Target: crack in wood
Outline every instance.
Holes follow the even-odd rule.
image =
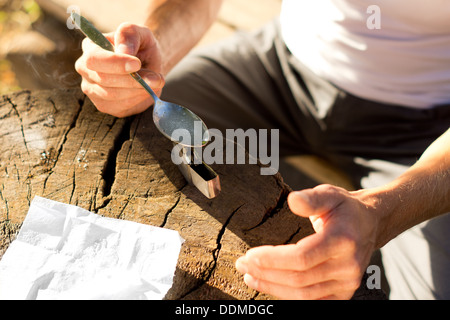
[[[208,269],[203,272],[202,279],[198,284],[189,290],[178,299],[182,300],[191,294],[200,289],[208,282],[214,273],[215,269],[216,269],[219,256],[222,246],[222,240],[226,230],[230,222],[235,215],[245,204],[241,204],[231,213],[227,219],[223,224],[221,230],[220,230],[216,239],[216,248],[212,252],[212,257],[213,259]]]
[[[244,205],[245,204],[242,204],[234,210],[225,222],[219,232],[216,242],[217,246],[213,253],[215,263],[212,272],[211,270],[211,275],[215,267],[220,251],[222,247],[222,243],[221,242],[224,234],[231,220],[235,215]]]
[[[20,129],[22,136],[24,145],[28,155],[30,155],[29,149],[28,146],[25,135],[22,117],[21,116],[17,108],[17,105],[13,103],[10,97],[6,97],[6,100],[10,105],[14,111],[19,120],[20,125]]]
[[[283,207],[287,200],[288,194],[289,196],[289,191],[284,188],[283,188],[280,193],[275,206],[268,209],[265,213],[261,221],[256,225],[247,229],[242,230],[245,232],[248,232],[253,230],[261,226],[271,218],[281,211]]]
[[[122,129],[114,141],[113,146],[108,153],[106,163],[105,161],[104,167],[101,174],[104,184],[102,189],[102,193],[104,198],[108,198],[111,193],[112,187],[114,183],[117,171],[117,157],[123,146],[126,141],[130,140],[130,131],[132,123],[134,118],[127,118],[122,128]],[[111,127],[117,123],[115,121]]]
[[[43,185],[43,192],[44,190],[45,192],[47,183],[51,175],[54,173],[53,170],[58,162],[60,156],[64,146],[71,131],[75,128],[83,107],[85,103],[86,99],[86,95],[82,99],[78,99],[79,108],[77,113],[75,115],[72,122],[70,123],[59,144],[55,154],[53,163],[51,164],[51,168],[47,169],[49,173],[44,180]],[[49,100],[54,104],[53,100],[49,99]],[[54,108],[57,110],[55,105]]]
[[[2,192],[3,189],[4,191],[4,184],[2,184],[2,189],[2,190],[0,190],[0,198],[2,199],[5,204],[6,216],[6,220],[9,221],[9,211],[8,200],[3,196],[3,192]]]
[[[298,235],[303,228],[301,227],[303,226],[299,226],[295,232],[282,244],[290,244],[293,239]]]
[[[172,212],[177,206],[179,203],[181,199],[181,191],[175,203],[165,214],[164,219],[161,225],[159,226],[162,228],[164,228],[167,222],[169,216]]]

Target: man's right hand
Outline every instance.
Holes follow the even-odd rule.
[[[128,73],[139,71],[141,76],[159,96],[165,83],[162,73],[162,58],[158,42],[148,27],[124,23],[113,33],[105,35],[115,47],[115,52],[109,52],[96,45],[90,40],[86,38],[82,43],[83,54],[76,62],[75,69],[82,77],[81,89],[91,100],[99,111],[119,117],[125,117],[140,113],[147,109],[154,101],[149,95]]]

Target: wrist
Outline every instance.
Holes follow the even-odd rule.
[[[375,228],[376,232],[376,237],[375,244],[376,248],[380,248],[408,228],[406,223],[399,217],[402,212],[402,197],[398,194],[398,190],[396,184],[389,184],[382,187],[376,188],[366,189],[355,192],[355,194],[366,207],[369,212],[375,217],[376,224]]]

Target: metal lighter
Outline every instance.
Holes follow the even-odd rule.
[[[177,166],[189,184],[194,186],[205,196],[210,199],[215,198],[221,191],[220,179],[218,174],[208,165],[203,161],[199,160],[197,148],[193,148],[175,144],[176,148],[175,148],[179,153],[181,161]]]

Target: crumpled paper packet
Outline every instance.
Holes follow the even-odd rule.
[[[163,299],[167,291],[171,288],[179,254],[183,241],[178,232],[123,220],[102,217],[78,207],[53,201],[36,196],[31,204],[27,215],[16,240],[13,241],[0,262],[0,299],[80,299],[84,300],[99,299],[136,299],[152,300]]]

